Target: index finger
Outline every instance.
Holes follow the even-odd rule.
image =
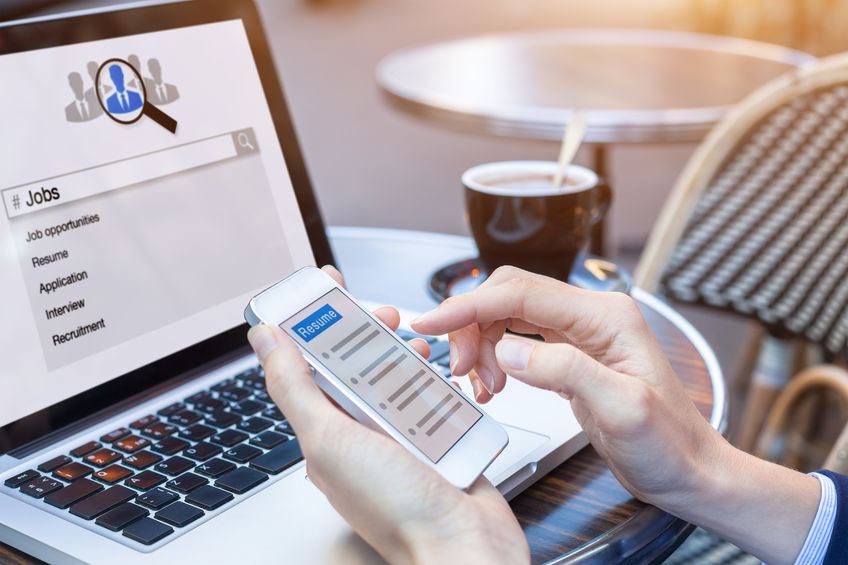
[[[608,302],[610,295],[591,292],[556,281],[533,278],[513,278],[493,285],[480,287],[469,293],[449,298],[438,307],[413,321],[411,325],[415,331],[426,334],[440,334],[452,332],[473,323],[485,324],[502,320],[519,319],[541,328],[556,329],[570,334],[573,330],[580,334],[583,327],[602,316],[609,309]]]

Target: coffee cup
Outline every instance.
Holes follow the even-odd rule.
[[[465,188],[467,219],[482,262],[489,272],[503,265],[511,265],[566,281],[576,256],[588,243],[592,226],[603,217],[611,201],[611,192],[607,186],[600,183],[596,173],[584,167],[571,164],[567,168],[561,186],[555,189],[552,185],[558,163],[549,161],[505,161],[474,166],[463,173],[462,182]]]

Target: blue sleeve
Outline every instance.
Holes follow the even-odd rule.
[[[822,475],[826,476],[833,481],[836,491],[836,499],[837,503],[836,518],[832,530],[829,546],[822,565],[838,565],[848,563],[848,477],[828,471],[817,471]]]

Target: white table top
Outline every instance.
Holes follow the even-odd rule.
[[[727,110],[755,88],[786,71],[816,61],[813,56],[781,46],[748,40],[676,31],[625,29],[550,29],[496,34],[409,48],[394,52],[383,59],[376,69],[377,80],[391,101],[404,110],[460,128],[485,133],[559,141],[574,107],[588,111],[587,143],[628,142],[699,141]]]

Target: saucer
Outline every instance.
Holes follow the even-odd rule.
[[[625,270],[611,261],[598,256],[581,253],[575,260],[568,282],[572,285],[591,290],[629,293],[632,287],[632,276]],[[433,273],[428,286],[429,294],[438,301],[473,290],[486,280],[488,273],[479,258],[471,258],[444,266]]]

